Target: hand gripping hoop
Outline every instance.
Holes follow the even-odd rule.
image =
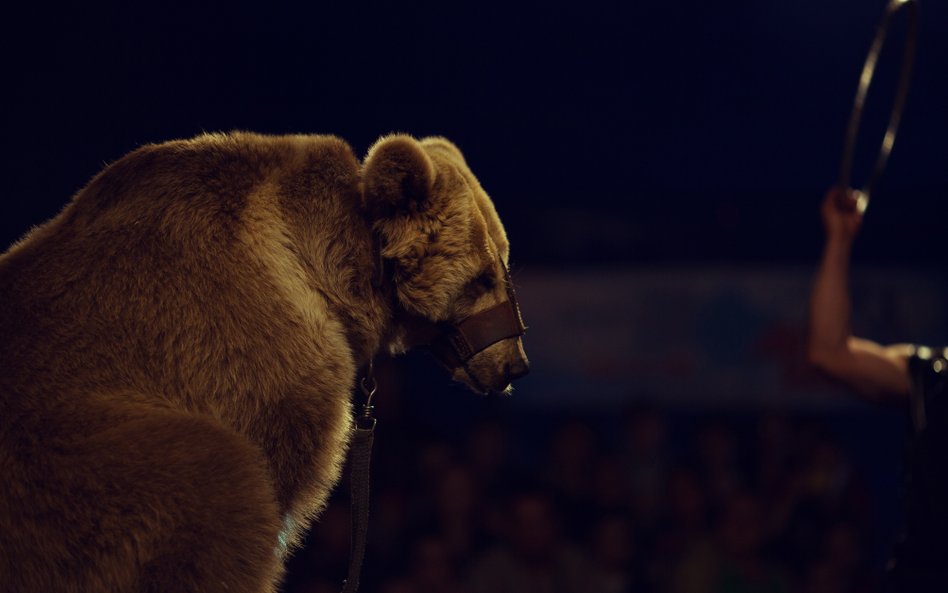
[[[903,111],[908,90],[910,85],[917,38],[918,6],[917,0],[890,0],[868,52],[859,81],[846,134],[839,172],[838,185],[842,188],[849,188],[851,179],[853,155],[859,131],[862,112],[868,90],[874,74],[875,67],[893,16],[903,7],[907,8],[907,35],[903,51],[900,77],[887,128],[873,169],[868,181],[858,193],[857,204],[860,211],[864,211],[871,195],[885,167],[894,142]]]

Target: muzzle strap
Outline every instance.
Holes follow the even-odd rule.
[[[507,300],[468,317],[455,325],[445,325],[442,333],[430,346],[433,353],[446,365],[453,368],[459,367],[477,353],[502,340],[522,336],[525,329],[515,300]]]

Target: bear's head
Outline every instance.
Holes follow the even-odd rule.
[[[524,329],[508,272],[509,242],[492,202],[470,170],[457,146],[442,138],[415,139],[404,135],[393,135],[380,139],[369,151],[363,167],[364,207],[378,241],[380,258],[393,285],[396,304],[396,331],[391,347],[396,352],[416,344],[428,344],[455,379],[479,393],[509,392],[511,381],[527,373],[528,365],[521,338]]]

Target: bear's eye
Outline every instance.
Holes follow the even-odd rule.
[[[492,269],[487,269],[477,276],[474,280],[475,285],[489,291],[493,289],[496,285],[496,279]]]

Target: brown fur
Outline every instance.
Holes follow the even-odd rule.
[[[202,591],[273,592],[282,572],[279,535],[291,548],[323,506],[340,473],[350,433],[350,396],[358,370],[380,350],[398,353],[409,346],[411,324],[458,320],[504,299],[501,263],[510,250],[497,214],[456,147],[444,139],[382,138],[361,165],[343,141],[327,136],[270,137],[237,132],[145,146],[104,169],[57,217],[34,230],[0,257],[0,578],[5,591]],[[469,362],[479,384],[502,389],[510,361],[526,361],[519,338],[496,343]],[[389,272],[382,287],[372,285],[377,266],[375,236]],[[470,378],[458,370],[456,378],[471,385]]]

